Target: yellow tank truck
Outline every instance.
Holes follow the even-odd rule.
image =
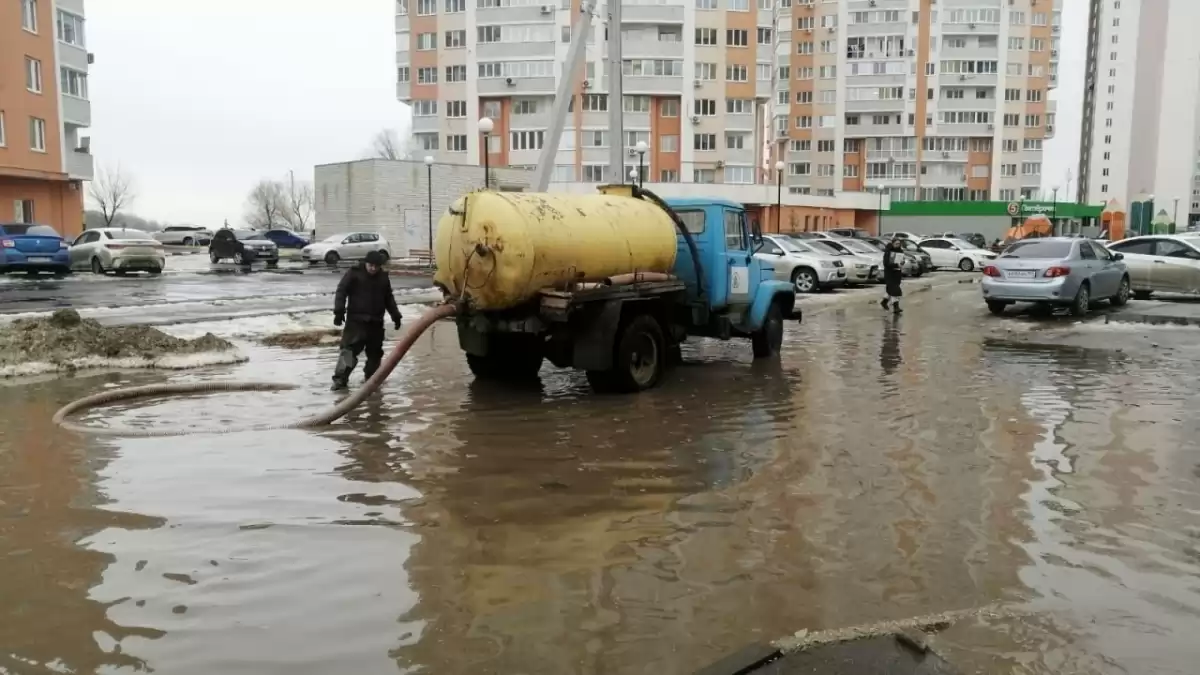
[[[784,321],[802,319],[791,284],[775,280],[772,268],[755,258],[762,236],[751,228],[742,205],[720,199],[684,199],[665,201],[636,185],[603,186],[593,195],[476,191],[459,198],[439,221],[434,247],[437,269],[435,283],[460,305],[457,320],[460,344],[477,378],[512,380],[536,378],[544,359],[559,367],[585,370],[594,390],[636,392],[657,386],[668,366],[678,359],[679,345],[690,336],[750,340],[755,358],[777,357],[784,336]]]

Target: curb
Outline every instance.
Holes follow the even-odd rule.
[[[1149,325],[1200,326],[1200,317],[1189,317],[1174,315],[1160,315],[1137,313],[1123,313],[1109,314],[1105,315],[1105,323],[1141,323]]]

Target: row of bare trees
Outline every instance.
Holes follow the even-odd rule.
[[[312,183],[305,181],[296,182],[290,174],[288,180],[284,181],[270,179],[261,179],[248,194],[244,220],[251,227],[257,229],[272,229],[285,227],[299,232],[308,231],[312,227],[314,206],[314,195]]]

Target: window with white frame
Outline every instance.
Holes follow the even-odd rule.
[[[1025,46],[1024,37],[1008,37],[1008,49],[1012,51],[1023,51]]]
[[[417,35],[417,51],[437,50],[437,33],[422,33]]]
[[[402,83],[406,83],[410,82],[411,75],[410,66],[401,66],[397,68],[397,82]]]
[[[711,169],[693,169],[693,182],[703,184],[712,184],[716,182],[716,177],[715,170]]]
[[[27,31],[34,33],[38,33],[38,26],[37,15],[38,5],[37,0],[21,0],[21,12],[22,28]]]
[[[836,73],[837,71],[836,66],[820,66],[819,68],[818,75],[820,79],[831,79],[836,78]]]
[[[790,141],[790,150],[793,152],[806,152],[811,151],[811,140],[807,139],[798,139]]]
[[[789,175],[798,176],[806,176],[810,175],[810,163],[807,162],[789,163]]]
[[[669,118],[674,118],[679,117],[679,99],[665,99],[660,101],[659,106],[659,113],[660,117]]]
[[[1023,139],[1023,149],[1027,151],[1042,151],[1043,147],[1043,139]]]
[[[718,43],[718,33],[716,28],[695,28],[695,46],[716,46]]]
[[[855,178],[859,177],[859,166],[856,164],[843,164],[843,177],[850,178]]]
[[[481,116],[494,120],[498,119],[501,114],[501,105],[499,101],[494,100],[482,101],[482,112]]]
[[[586,94],[582,96],[582,110],[585,112],[607,112],[608,108],[608,96],[605,94]]]
[[[482,62],[478,64],[478,78],[485,79],[539,77],[553,77],[553,61],[546,60],[544,61],[520,61]]]
[[[694,102],[693,111],[695,115],[704,116],[716,116],[716,101],[713,99],[695,99]]]
[[[46,123],[44,119],[30,117],[30,149],[37,152],[46,152]]]
[[[42,93],[43,87],[41,61],[27,56],[25,57],[26,73],[26,86],[28,91],[36,93]]]
[[[1000,164],[1001,172],[1001,177],[1015,177],[1017,174],[1017,164]]]
[[[715,151],[717,148],[717,138],[715,134],[694,134],[694,150],[701,151]]]
[[[683,74],[683,61],[667,59],[637,59],[633,60],[623,60],[622,65],[622,71],[625,76],[681,77]]]
[[[418,149],[426,151],[435,151],[439,150],[439,136],[435,133],[417,133],[413,135],[414,144]]]
[[[833,140],[819,140],[817,146],[817,152],[822,153],[833,153],[837,143]]]
[[[726,46],[743,47],[747,47],[749,43],[748,40],[748,31],[744,29],[728,29],[726,32]]]
[[[582,182],[598,183],[606,181],[607,167],[602,165],[582,165]]]
[[[757,43],[761,45],[770,45],[774,43],[773,38],[773,30],[770,28],[759,27],[757,30]]]
[[[694,63],[695,79],[705,81],[712,81],[716,80],[717,68],[717,63],[699,62]]]
[[[467,115],[467,102],[464,100],[450,100],[446,102],[446,118],[465,118]]]
[[[672,134],[670,135],[661,135],[659,143],[661,153],[675,153],[679,152],[679,136]]]
[[[526,130],[522,131],[512,131],[510,134],[510,149],[514,151],[523,150],[539,150],[543,147],[544,139],[544,131]]]
[[[812,127],[812,116],[797,116],[795,119],[795,124],[796,128],[807,129]]]
[[[696,0],[696,9],[701,10],[715,10],[719,7],[717,5],[717,0]]]
[[[60,72],[62,91],[64,95],[82,99],[88,99],[87,76],[85,72],[63,67]]]
[[[993,115],[992,111],[939,111],[938,116],[938,124],[987,124],[992,123]]]
[[[417,15],[424,16],[433,15],[437,13],[437,0],[417,0]]]
[[[753,184],[755,181],[755,174],[753,166],[725,166],[724,172],[723,182],[729,184]]]
[[[438,80],[436,67],[422,67],[417,69],[417,84],[432,84],[437,83]]]
[[[424,99],[418,99],[411,102],[412,114],[415,117],[437,116],[438,112],[438,103],[436,100]]]
[[[629,148],[636,148],[639,143],[646,143],[649,147],[650,139],[650,135],[649,131],[624,131],[624,147]]]
[[[465,65],[446,66],[445,81],[448,82],[465,82],[467,78],[467,73]]]
[[[466,0],[445,0],[444,7],[445,13],[460,13],[465,12]]]
[[[446,31],[444,37],[444,46],[451,49],[458,48],[464,48],[466,45],[466,30],[453,30],[451,31]]]
[[[748,81],[748,75],[747,68],[745,65],[733,64],[727,66],[726,80],[732,82],[744,82]]]
[[[467,137],[464,133],[460,135],[446,135],[446,150],[449,152],[467,152]]]
[[[836,126],[837,120],[837,115],[824,115],[816,117],[816,126],[819,128],[830,128]]]
[[[822,104],[835,104],[837,101],[837,89],[827,89],[817,92],[818,98],[818,102]]]
[[[759,81],[771,81],[774,69],[770,63],[758,63],[756,66],[756,79]]]
[[[627,113],[649,113],[651,106],[651,97],[642,95],[627,95],[623,97],[623,111]]]
[[[603,130],[592,129],[583,131],[581,136],[582,146],[586,148],[604,148],[608,147],[608,136],[607,131]]]
[[[725,136],[727,149],[738,150],[743,150],[750,146],[749,139],[749,134],[742,132],[727,132]]]
[[[679,171],[672,169],[662,169],[660,172],[659,182],[666,183],[676,183],[680,182]]]
[[[1022,162],[1022,175],[1029,176],[1041,176],[1041,162]]]
[[[401,16],[408,15],[408,0],[396,0],[396,15]]]

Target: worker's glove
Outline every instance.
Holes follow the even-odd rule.
[[[334,326],[339,327],[343,325],[344,321],[344,313],[336,312],[334,318]]]
[[[400,330],[402,325],[400,320],[398,319],[394,321],[394,329],[398,331]]]

